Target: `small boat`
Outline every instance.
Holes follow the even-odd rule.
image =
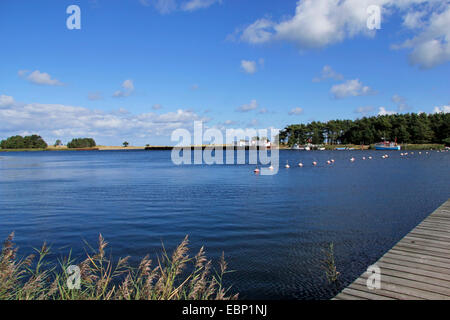
[[[384,141],[386,142],[382,142],[375,144],[375,149],[378,150],[401,150],[401,146],[394,142]]]

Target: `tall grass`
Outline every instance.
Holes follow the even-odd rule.
[[[67,272],[69,265],[76,265],[70,253],[67,257],[59,261],[57,265],[48,263],[46,259],[51,250],[45,244],[34,253],[24,258],[17,258],[17,248],[13,242],[13,233],[5,240],[0,257],[0,300],[204,300],[215,299],[220,300],[237,299],[237,295],[232,296],[228,294],[229,289],[223,287],[222,282],[224,275],[229,272],[223,254],[220,260],[218,270],[213,270],[211,260],[207,260],[203,246],[193,258],[188,256],[188,237],[186,237],[170,256],[164,247],[154,266],[148,256],[144,257],[135,268],[128,263],[129,257],[121,258],[115,264],[111,259],[106,257],[105,250],[107,243],[99,234],[98,247],[91,253],[86,252],[86,257],[82,262],[77,264],[80,272],[80,289],[70,289],[68,284],[72,283],[73,277]]]
[[[339,280],[340,272],[337,271],[337,266],[336,268],[334,249],[334,243],[330,243],[328,247],[329,248],[323,249],[324,255],[325,253],[325,258],[323,261],[323,268],[325,271],[326,277],[329,283],[335,283]]]

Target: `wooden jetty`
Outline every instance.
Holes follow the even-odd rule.
[[[380,288],[369,288],[367,281],[369,277],[373,277],[371,272],[366,272],[338,294],[333,300],[450,300],[450,198],[400,241],[379,260],[374,265],[380,268]],[[369,284],[373,284],[370,280]]]

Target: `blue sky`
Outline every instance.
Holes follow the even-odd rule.
[[[226,128],[282,128],[291,123],[305,123],[313,120],[348,119],[395,112],[450,112],[450,1],[393,0],[303,0],[299,1],[245,0],[177,0],[17,1],[1,0],[0,5],[0,35],[2,39],[0,85],[0,139],[15,134],[39,133],[51,144],[58,138],[67,143],[72,137],[93,136],[99,144],[119,145],[126,140],[134,145],[155,144],[170,144],[170,133],[177,128],[191,128],[194,120],[204,120],[207,127]],[[69,30],[66,26],[66,8],[74,3],[81,8],[81,30]],[[374,4],[381,8],[381,30],[367,29],[367,7]]]

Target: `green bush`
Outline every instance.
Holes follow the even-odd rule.
[[[90,138],[75,138],[77,139],[72,139],[72,141],[67,144],[67,147],[70,148],[91,148],[96,146],[96,143],[94,139]]]
[[[0,146],[3,149],[44,149],[48,146],[46,142],[40,136],[36,135],[27,136],[23,137],[19,135],[13,136],[1,141]]]

